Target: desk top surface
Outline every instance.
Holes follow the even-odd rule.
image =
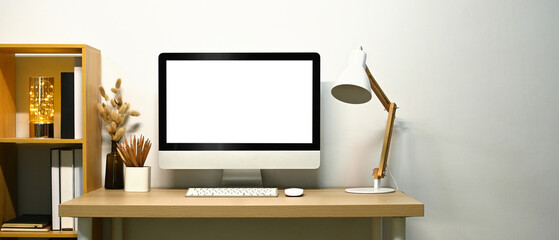
[[[275,218],[316,217],[409,217],[424,216],[424,204],[399,191],[386,194],[348,194],[341,188],[315,189],[305,189],[304,195],[300,197],[285,197],[283,190],[279,190],[279,197],[185,197],[186,189],[154,189],[146,193],[132,193],[121,190],[108,190],[101,188],[60,205],[60,216],[81,217],[146,217],[169,218]]]

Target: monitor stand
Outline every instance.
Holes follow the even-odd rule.
[[[261,169],[223,169],[221,185],[223,187],[263,187],[262,180]]]

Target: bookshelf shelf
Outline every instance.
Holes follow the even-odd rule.
[[[17,159],[19,155],[18,149],[21,144],[37,144],[37,149],[48,147],[56,147],[61,144],[81,145],[82,150],[83,177],[83,193],[87,193],[102,187],[101,172],[102,168],[101,161],[101,131],[96,106],[100,98],[98,87],[101,82],[101,53],[98,49],[82,44],[0,44],[0,168],[4,174],[0,176],[0,219],[8,220],[15,217],[18,213],[15,207],[18,202],[17,175],[25,166],[18,166]],[[21,84],[23,80],[16,76],[16,71],[27,70],[39,70],[22,64],[15,58],[21,54],[46,55],[68,54],[81,55],[82,61],[82,123],[83,135],[82,139],[72,139],[50,138],[46,139],[19,137],[16,133],[16,116],[20,111],[16,111],[16,103],[22,103],[17,100],[18,93],[21,100],[21,92],[16,91],[16,85]],[[53,231],[49,232],[0,232],[0,238],[18,237],[25,238],[75,238],[78,234],[74,231]],[[30,148],[25,147],[26,151],[36,151],[34,145]]]
[[[0,238],[14,238],[18,237],[25,238],[76,238],[77,236],[77,231],[50,231],[48,232],[0,232]]]
[[[70,139],[50,138],[0,138],[0,143],[24,143],[45,144],[82,144],[84,140],[80,139]]]

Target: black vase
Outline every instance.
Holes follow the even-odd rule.
[[[123,162],[120,156],[117,151],[117,145],[118,141],[111,141],[111,152],[106,155],[106,161],[105,184],[105,189],[124,189],[123,168]]]

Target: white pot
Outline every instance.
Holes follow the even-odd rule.
[[[151,166],[145,166],[143,167],[126,167],[125,176],[125,192],[149,192],[151,188]]]

